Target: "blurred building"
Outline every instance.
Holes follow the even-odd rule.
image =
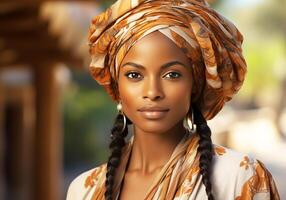
[[[84,70],[84,66],[88,66],[87,44],[86,36],[90,19],[100,11],[97,5],[91,0],[1,0],[0,5],[0,199],[17,200],[35,199],[48,200],[57,200],[63,198],[63,168],[62,164],[63,132],[61,124],[62,120],[60,102],[63,86],[69,79],[68,69],[75,69]],[[285,134],[286,113],[285,104],[286,91],[285,66],[285,50],[278,72],[283,84],[277,89],[279,96],[275,95],[275,89],[268,90],[265,96],[258,95],[254,92],[249,95],[250,99],[256,98],[261,102],[269,99],[275,101],[281,99],[273,109],[264,109],[266,102],[253,106],[249,102],[244,105],[238,104],[229,110],[225,108],[216,119],[210,122],[214,135],[214,141],[239,151],[250,152],[264,161],[276,179],[282,198],[286,196],[285,185],[285,159],[282,155],[286,150],[285,140],[281,141],[282,135],[276,120],[280,118],[280,126]],[[265,25],[268,18],[270,24],[276,25],[282,29],[283,42],[278,42],[285,44],[285,20],[283,7],[279,2],[276,10],[272,14],[268,12],[274,6],[266,6],[266,10],[259,10],[257,5],[251,8],[247,6],[239,10],[237,6],[245,1],[218,0],[214,2],[210,0],[215,5],[226,5],[230,2],[235,5],[225,8],[240,26],[245,34],[246,53],[249,72],[244,90],[248,87],[260,92],[265,87],[275,80],[270,77],[272,69],[275,68],[273,61],[278,55],[274,47],[265,45],[264,41],[271,41],[267,30],[277,31],[277,28],[270,28]],[[253,19],[258,13],[266,15],[261,24],[263,31],[256,32],[258,24]],[[281,7],[281,17],[276,18],[270,17],[278,13]],[[110,4],[110,0],[103,0],[104,5]],[[264,54],[254,54],[262,49]],[[251,47],[256,42],[256,48]],[[267,62],[267,56],[272,58]]]
[[[62,141],[63,133],[61,126],[60,100],[61,86],[67,79],[65,66],[72,68],[82,69],[86,58],[87,50],[86,40],[88,27],[90,20],[98,11],[97,6],[90,1],[81,1],[64,2],[37,0],[1,0],[0,5],[0,199],[33,200],[31,199],[52,200],[62,199],[62,151],[63,145]]]

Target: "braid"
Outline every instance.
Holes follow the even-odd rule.
[[[111,154],[108,159],[107,166],[106,180],[105,184],[106,188],[105,197],[106,200],[112,200],[113,194],[112,188],[113,188],[115,173],[116,168],[118,167],[120,163],[121,153],[122,148],[125,146],[126,142],[125,143],[125,138],[128,134],[128,130],[127,125],[125,128],[122,133],[121,131],[124,125],[123,119],[123,115],[122,114],[118,114],[115,120],[114,126],[113,127],[111,131],[111,141],[109,147],[111,151]],[[129,119],[126,116],[126,123],[129,124],[131,123]]]
[[[213,153],[213,149],[211,137],[211,131],[207,123],[200,110],[195,106],[193,106],[194,118],[194,122],[196,125],[198,134],[200,135],[199,145],[198,150],[200,153],[200,163],[199,165],[200,169],[200,173],[202,176],[202,181],[206,188],[206,192],[208,197],[208,200],[214,200],[214,198],[212,192],[212,187],[210,179],[211,173],[212,161]]]

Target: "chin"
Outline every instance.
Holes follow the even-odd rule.
[[[136,125],[137,127],[138,128],[142,130],[143,132],[156,134],[160,134],[166,132],[172,128],[171,124],[169,122],[168,124],[161,122],[163,121],[157,120],[159,121],[154,121],[142,122],[141,120],[140,125]]]

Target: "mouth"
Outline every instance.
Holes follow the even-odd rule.
[[[166,112],[170,110],[167,108],[156,106],[145,106],[147,107],[143,107],[139,109],[138,110],[138,111],[143,112]]]
[[[169,110],[146,110],[144,111],[139,111],[142,116],[146,119],[152,120],[159,119],[160,119],[166,116]]]

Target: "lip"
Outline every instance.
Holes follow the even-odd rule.
[[[138,110],[143,117],[147,119],[153,119],[151,120],[158,119],[162,118],[168,113],[169,109],[161,107],[156,107],[152,106],[154,107],[145,107],[138,109]]]
[[[147,119],[151,119],[155,120],[153,119],[158,119],[162,118],[166,115],[168,111],[142,111],[140,112],[143,117]]]
[[[144,107],[143,107],[139,109],[138,110],[138,111],[143,112],[157,112],[155,111],[162,112],[166,112],[170,110],[167,108],[156,106],[146,106]]]

